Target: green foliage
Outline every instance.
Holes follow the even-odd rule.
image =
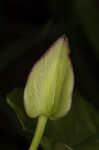
[[[48,124],[48,127],[45,133],[46,133],[46,136],[50,138],[51,141],[55,140],[55,143],[57,140],[57,143],[60,142],[71,146],[74,147],[83,141],[84,141],[90,136],[97,133],[98,132],[99,124],[99,113],[89,104],[80,96],[76,93],[74,93],[73,98],[73,102],[72,107],[70,112],[67,116],[60,120],[54,121],[56,122],[51,122],[51,120]],[[97,124],[95,121],[94,123],[94,119],[97,115]]]
[[[93,135],[90,137],[85,141],[75,147],[75,150],[98,150],[99,148],[99,135]]]
[[[7,101],[10,106],[14,109],[17,115],[19,120],[20,120],[20,124],[21,123],[24,130],[29,130],[27,131],[33,132],[33,124],[35,124],[35,123],[34,119],[30,119],[26,114],[24,109],[23,100],[23,89],[15,89],[11,92],[10,92],[7,98]]]
[[[85,148],[88,146],[86,145],[88,137],[90,137],[98,133],[99,133],[99,113],[94,109],[92,105],[85,101],[78,93],[74,93],[73,96],[73,103],[71,109],[71,110],[67,116],[59,120],[53,121],[48,121],[48,124],[45,133],[44,137],[42,140],[41,145],[43,146],[44,150],[49,150],[53,149],[60,143],[61,146],[63,146],[63,150],[66,144],[72,147],[76,150],[77,147],[76,147],[78,144],[81,149],[82,145],[79,144],[84,142],[85,144]],[[25,125],[25,129],[30,132],[30,126],[27,125],[29,124],[33,125],[32,126],[31,131],[32,133],[34,130],[33,124],[33,120],[31,118],[31,124],[30,121],[29,119],[28,121],[26,114],[25,116],[24,108],[22,107],[23,103],[23,90],[17,89],[15,89],[9,94],[8,99],[7,97],[9,103],[16,113],[17,113],[18,117],[18,118],[22,119],[20,121],[22,124],[24,128]],[[21,114],[19,111],[17,111],[20,107],[22,108],[21,110]],[[98,142],[97,144],[97,149],[95,150],[98,150],[99,146]],[[20,103],[18,96],[21,95],[20,99]],[[20,116],[24,116],[24,119]],[[92,144],[92,142],[88,142],[91,144]],[[16,92],[17,94],[17,99],[16,96]],[[94,147],[94,143],[93,141],[93,145]],[[86,149],[82,149],[80,150],[84,150]]]

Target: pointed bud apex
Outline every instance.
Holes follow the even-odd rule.
[[[69,111],[71,104],[72,90],[73,92],[74,77],[71,62],[68,55],[69,51],[69,49],[67,41],[64,37],[61,37],[55,42],[47,52],[35,65],[32,70],[30,74],[25,88],[24,95],[24,101],[26,113],[27,113],[29,117],[36,117],[42,115],[44,115],[51,119],[56,119],[62,117]]]

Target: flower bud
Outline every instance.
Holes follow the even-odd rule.
[[[46,116],[51,119],[57,119],[64,116],[69,110],[71,105],[71,100],[73,88],[74,78],[73,71],[70,59],[68,55],[69,55],[69,49],[67,39],[66,40],[64,36],[60,38],[49,48],[49,49],[34,66],[32,69],[31,73],[29,75],[24,92],[24,103],[26,112],[29,117],[36,117],[42,115]]]

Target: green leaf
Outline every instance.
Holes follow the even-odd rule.
[[[69,49],[67,41],[63,35],[62,37],[57,40],[51,47],[43,57],[36,63],[31,72],[28,78],[24,93],[24,100],[25,108],[26,112],[29,117],[36,117],[42,115],[44,115],[50,118],[51,119],[56,119],[61,117],[65,115],[70,110],[71,104],[71,100],[73,88],[74,79],[72,67],[68,54],[69,53]]]
[[[62,119],[54,121],[49,121],[47,127],[46,131],[45,132],[45,136],[56,143],[60,142],[68,145],[72,147],[73,147],[78,144],[85,140],[90,136],[97,133],[98,132],[99,124],[99,113],[87,102],[80,96],[76,93],[74,93],[73,98],[73,102],[71,110],[67,116]],[[94,120],[97,119],[97,121]]]
[[[75,150],[99,150],[99,135],[93,135],[90,137],[85,141],[75,147]]]
[[[35,124],[35,120],[34,119],[30,119],[26,114],[24,109],[23,100],[23,89],[22,88],[16,89],[18,88],[15,89],[11,92],[9,93],[7,97],[7,101],[8,103],[11,107],[16,113],[19,120],[24,130],[28,130],[29,132],[33,132],[33,128]]]
[[[73,96],[73,103],[70,111],[68,115],[60,120],[48,121],[48,124],[45,133],[44,138],[43,138],[41,143],[44,149],[45,150],[49,150],[53,149],[53,147],[59,143],[69,145],[69,146],[74,148],[74,150],[76,150],[81,142],[81,144],[82,144],[86,142],[87,144],[87,139],[97,133],[98,135],[99,131],[99,112],[96,111],[93,106],[84,100],[78,93],[74,93]],[[24,111],[23,102],[23,89],[14,89],[8,96],[8,102],[13,109],[14,109],[17,114],[20,121],[25,129],[30,132],[33,133],[35,123],[33,120],[35,119],[29,119],[25,113]],[[89,146],[92,142],[92,140],[88,140],[90,141],[90,142]],[[76,147],[74,146],[79,145]],[[96,150],[94,148],[92,149]],[[23,117],[20,116],[25,116]],[[94,147],[94,143],[93,146]]]
[[[52,140],[50,140],[46,137],[42,137],[44,138],[42,139],[41,144],[44,149],[45,150],[53,150],[51,149],[56,150],[74,150],[72,148],[65,144],[60,142],[56,143],[58,142],[54,143],[56,142]]]

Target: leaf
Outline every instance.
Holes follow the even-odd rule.
[[[75,150],[99,150],[99,135],[93,135],[90,137],[85,141],[75,147]]]
[[[98,135],[99,131],[99,112],[96,111],[93,106],[84,100],[78,93],[74,93],[73,96],[73,103],[70,111],[68,115],[65,117],[59,120],[49,121],[48,122],[44,137],[41,143],[44,149],[45,150],[50,150],[54,148],[57,143],[65,144],[68,145],[76,150],[75,148],[76,148],[75,146],[79,145],[79,144],[84,142],[90,137],[97,133]],[[19,119],[25,129],[26,130],[32,133],[33,133],[34,127],[34,119],[29,119],[26,115],[24,111],[23,102],[23,89],[14,89],[10,94],[9,92],[8,98],[7,98],[11,106],[17,113]],[[19,103],[19,98],[20,100],[20,102]],[[20,117],[23,116],[25,117]],[[19,97],[20,94],[20,98]],[[17,103],[16,101],[17,99]],[[21,114],[20,112],[21,110]],[[49,148],[51,149],[48,149]]]
[[[35,65],[32,69],[27,81],[24,93],[24,103],[26,112],[28,116],[32,118],[35,117],[42,115],[44,115],[51,119],[57,119],[65,115],[70,110],[71,104],[71,100],[73,88],[74,80],[73,70],[72,67],[71,62],[68,55],[69,51],[67,40],[65,37],[66,36],[62,36],[53,44],[47,52]]]
[[[41,141],[41,144],[44,149],[45,150],[52,150],[54,146],[55,143],[51,143],[54,141],[50,141],[52,140],[46,137],[44,135]],[[53,146],[52,147],[52,145],[53,145]]]
[[[65,144],[59,142],[57,143],[56,141],[56,143],[53,141],[52,141],[45,137],[44,136],[41,142],[41,144],[44,149],[45,150],[53,150],[51,149],[56,150],[74,150],[72,148]]]
[[[99,126],[99,113],[87,102],[80,96],[76,93],[74,93],[73,98],[73,102],[71,110],[67,116],[62,119],[54,121],[49,121],[47,127],[46,131],[45,132],[45,136],[56,143],[60,142],[68,145],[72,147],[73,147],[78,144],[85,140],[90,136],[97,133]],[[97,121],[94,120],[97,119]]]
[[[24,130],[28,130],[29,132],[33,132],[33,128],[35,124],[35,120],[34,119],[30,119],[26,114],[24,109],[23,100],[23,89],[22,88],[16,89],[18,88],[15,89],[11,92],[9,93],[7,97],[7,101],[8,103],[11,107],[16,113],[19,120]]]

